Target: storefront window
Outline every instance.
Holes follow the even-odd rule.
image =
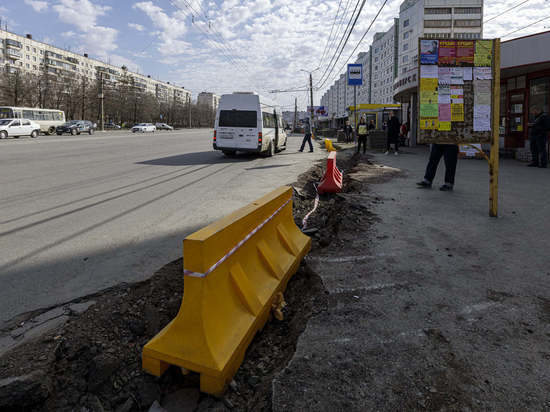
[[[536,105],[541,108],[544,112],[548,113],[549,109],[550,87],[550,77],[545,77],[541,78],[535,79],[530,80],[530,85],[529,110],[531,113],[531,108]],[[529,112],[529,121],[533,123],[534,119],[533,116]]]
[[[514,78],[509,78],[507,81],[507,86],[508,90],[512,90],[516,89],[516,79]]]

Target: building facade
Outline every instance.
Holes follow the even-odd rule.
[[[393,95],[393,82],[396,74],[397,60],[398,58],[397,53],[398,45],[399,19],[394,18],[394,23],[388,31],[375,34],[370,50],[372,57],[372,70],[371,97],[370,101],[364,103],[385,104],[391,104],[394,102]]]
[[[82,55],[56,47],[52,45],[34,40],[30,34],[23,36],[0,29],[0,68],[13,72],[18,70],[24,72],[39,75],[45,72],[51,75],[68,78],[83,79],[91,82],[100,81],[106,84],[111,84],[121,81],[127,82],[137,89],[155,96],[159,101],[166,102],[176,101],[183,103],[191,101],[191,92],[182,87],[155,79],[149,76],[129,71],[125,66],[119,67],[89,57],[86,53]]]
[[[217,110],[219,104],[220,98],[220,96],[210,92],[202,92],[198,94],[197,100],[197,104],[200,105],[208,106],[209,107],[213,110]]]

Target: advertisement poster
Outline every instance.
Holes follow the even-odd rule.
[[[451,83],[451,68],[447,67],[438,67],[438,81],[439,85],[445,84],[446,85],[450,85]]]
[[[492,40],[478,40],[475,42],[474,65],[477,66],[485,66],[490,67],[492,63]]]
[[[438,64],[438,52],[439,40],[420,40],[420,64]]]
[[[474,41],[457,41],[456,52],[456,63],[458,66],[469,65],[474,65],[474,55],[475,45]]]
[[[434,65],[421,65],[420,70],[420,77],[423,78],[438,78],[438,66]]]
[[[437,91],[434,91],[431,90],[427,91],[421,91],[420,94],[420,103],[423,104],[437,104],[438,102],[438,95]]]
[[[451,105],[450,103],[448,104],[440,104],[439,107],[439,114],[438,118],[440,122],[451,122],[452,118],[451,113]]]
[[[472,67],[463,67],[463,80],[466,81],[471,81],[473,80],[473,76]]]
[[[452,40],[442,40],[439,42],[438,65],[456,65],[456,41]]]
[[[440,119],[438,129],[440,131],[451,131],[451,121],[441,121]]]
[[[464,84],[464,73],[461,67],[452,67],[451,70],[451,84],[456,85],[460,85]]]
[[[450,85],[441,84],[439,85],[438,96],[438,103],[441,104],[451,104],[451,90]]]
[[[490,107],[491,101],[491,80],[474,80],[474,105],[489,105]]]
[[[474,67],[473,70],[473,79],[476,80],[491,80],[492,78],[492,72],[491,67]]]
[[[451,103],[456,104],[463,104],[464,102],[464,94],[462,86],[451,86]]]
[[[438,130],[439,124],[438,118],[437,117],[434,117],[430,118],[420,118],[420,129],[423,130]]]
[[[474,112],[473,131],[491,131],[491,105],[474,105]]]
[[[420,90],[422,91],[426,91],[430,90],[437,91],[438,83],[438,79],[434,78],[421,78],[420,81]]]

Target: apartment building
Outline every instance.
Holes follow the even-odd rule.
[[[219,104],[220,98],[220,96],[210,92],[202,92],[198,94],[197,103],[199,105],[204,105],[209,107],[213,109],[213,110],[217,110]]]
[[[129,71],[125,66],[119,67],[89,57],[86,52],[82,55],[53,46],[33,39],[31,33],[24,36],[0,29],[0,69],[4,69],[12,72],[18,70],[39,75],[45,71],[49,74],[67,78],[84,79],[91,82],[96,81],[101,81],[105,84],[113,84],[123,79],[139,90],[149,93],[155,96],[161,101],[165,102],[176,101],[183,103],[191,100],[191,92],[181,87],[154,79],[149,76]]]
[[[399,17],[393,19],[393,24],[386,32],[375,33],[372,44],[368,48],[368,52],[359,53],[356,63],[363,63],[363,86],[358,88],[357,104],[387,104],[397,102],[402,103],[403,108],[402,119],[411,119],[412,142],[414,143],[416,134],[416,114],[418,55],[418,39],[422,37],[470,39],[482,38],[483,28],[483,0],[404,0],[400,6]],[[346,96],[345,91],[340,91],[342,76],[330,87],[338,89],[338,99],[328,99],[328,113],[335,118],[346,116],[347,112],[343,104],[350,102],[349,98],[342,100],[342,96]]]
[[[369,103],[380,104],[390,104],[394,102],[393,95],[393,83],[397,70],[399,19],[394,17],[394,24],[385,32],[375,34],[370,50],[372,57],[372,73],[371,96]]]

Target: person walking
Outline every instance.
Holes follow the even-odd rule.
[[[400,125],[400,123],[395,115],[394,110],[390,111],[390,116],[387,123],[387,150],[384,155],[388,155],[390,150],[391,144],[393,143],[395,148],[394,155],[398,155]]]
[[[304,124],[304,137],[301,145],[300,152],[303,152],[306,142],[309,142],[310,152],[313,152],[313,147],[311,137],[312,137],[311,132],[311,128],[308,117],[307,119],[306,117]]]
[[[361,145],[363,145],[363,154],[367,153],[366,152],[367,138],[368,129],[367,127],[366,120],[362,117],[357,128],[358,138],[357,154],[358,153],[360,153]]]
[[[530,131],[530,148],[532,156],[532,161],[527,167],[534,167],[547,168],[548,160],[548,155],[546,146],[547,144],[547,136],[550,129],[550,118],[541,110],[539,106],[536,105],[531,108],[531,112],[535,118],[534,123]]]
[[[452,191],[454,186],[455,176],[459,150],[458,145],[450,144],[432,144],[429,161],[426,170],[425,175],[423,180],[416,184],[421,188],[431,188],[433,180],[436,174],[437,168],[442,156],[444,158],[445,168],[445,183],[440,188],[441,191]]]
[[[375,125],[374,120],[371,119],[368,125],[368,131],[370,132],[371,130],[375,130]]]
[[[352,140],[353,133],[353,129],[349,121],[347,121],[345,127],[345,138],[346,143],[350,143],[353,139]]]

